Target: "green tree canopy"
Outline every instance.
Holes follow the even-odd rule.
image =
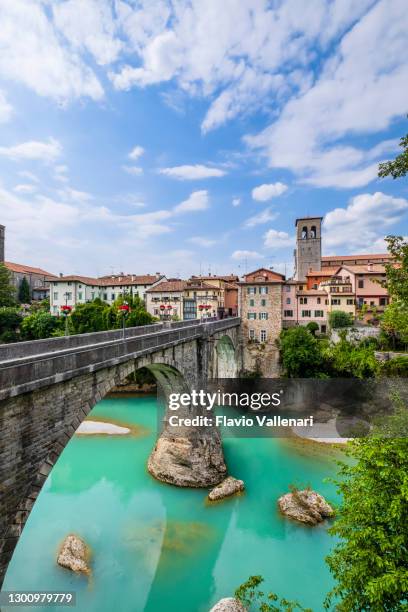
[[[350,612],[365,610],[372,612],[397,612],[407,610],[408,592],[408,433],[407,406],[399,406],[395,415],[387,420],[386,429],[382,428],[369,437],[354,440],[349,447],[350,462],[342,464],[341,479],[338,486],[343,502],[330,533],[340,538],[339,542],[326,560],[337,583],[326,602],[328,609],[340,612]]]
[[[2,307],[0,310],[0,340],[3,342],[13,342],[18,340],[18,336],[17,331],[22,321],[22,317],[18,309],[11,307]]]
[[[329,313],[329,323],[331,328],[334,329],[349,327],[353,325],[353,319],[352,315],[346,312],[339,310],[335,310]]]
[[[9,271],[3,263],[0,263],[0,307],[7,307],[16,305],[15,290],[11,282],[11,275]]]
[[[408,173],[408,134],[401,138],[400,145],[403,150],[393,161],[389,161],[385,162],[379,164],[378,176],[382,178],[390,176],[394,179],[398,178],[403,177]]]
[[[305,327],[300,326],[283,330],[280,335],[280,341],[281,359],[286,375],[290,377],[312,377],[320,373],[323,365],[319,342]]]
[[[21,304],[26,304],[30,303],[31,299],[30,291],[30,287],[26,277],[24,276],[20,284],[18,294],[18,299]]]
[[[52,315],[48,312],[42,311],[38,311],[24,318],[20,326],[22,339],[27,340],[36,340],[50,337],[61,327],[61,323],[60,319]]]

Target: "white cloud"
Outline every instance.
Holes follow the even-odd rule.
[[[274,220],[280,215],[276,212],[274,212],[269,208],[247,219],[244,223],[244,228],[250,228],[254,227],[258,225],[264,224]]]
[[[408,79],[408,64],[406,60],[406,33],[408,29],[408,13],[404,0],[380,0],[344,35],[334,53],[326,60],[318,77],[313,84],[298,96],[291,96],[275,121],[259,134],[247,137],[246,141],[251,147],[260,149],[266,156],[270,167],[291,169],[298,177],[300,181],[320,187],[352,188],[364,185],[375,178],[377,166],[373,161],[379,161],[384,151],[382,144],[366,149],[360,149],[343,142],[344,137],[380,132],[389,126],[393,119],[406,113],[408,102],[408,88],[404,86]]]
[[[37,190],[37,186],[32,184],[18,184],[12,189],[17,193],[26,194],[33,193]]]
[[[214,245],[218,242],[216,240],[198,236],[197,236],[189,238],[189,242],[190,242],[197,245],[198,246],[206,248]]]
[[[92,54],[98,64],[103,65],[110,64],[116,60],[124,44],[117,35],[117,25],[113,18],[111,3],[106,0],[68,0],[62,3],[54,4],[52,8],[54,17],[54,22],[57,28],[77,51],[88,52]]]
[[[268,248],[274,249],[278,249],[293,246],[295,242],[294,238],[287,233],[283,231],[279,231],[274,229],[269,229],[264,235],[264,246]]]
[[[173,210],[174,214],[180,214],[185,212],[189,212],[205,210],[209,207],[209,198],[207,190],[199,190],[191,193],[189,197],[184,201],[174,207]]]
[[[275,182],[277,183],[263,184],[257,187],[252,190],[252,198],[257,201],[267,201],[273,198],[281,195],[288,189],[286,185],[280,182]]]
[[[122,166],[123,170],[129,174],[136,176],[141,176],[143,173],[143,168],[136,166],[130,166],[124,165],[126,166]]]
[[[54,161],[62,154],[62,148],[60,144],[57,140],[50,138],[47,142],[37,141],[29,141],[16,145],[8,147],[0,147],[0,155],[8,158],[14,161],[29,160],[38,160],[47,163]]]
[[[235,207],[236,207],[240,206],[241,202],[241,198],[235,197],[237,198],[233,198],[232,202],[232,206]]]
[[[237,250],[232,253],[231,258],[237,260],[256,259],[260,259],[264,257],[263,255],[256,251],[244,250]]]
[[[385,247],[383,239],[391,227],[399,223],[404,214],[408,212],[408,203],[407,199],[392,197],[381,192],[377,192],[373,194],[365,193],[352,198],[346,208],[337,208],[327,213],[323,223],[323,243],[326,250],[330,253],[342,248],[347,252],[365,251],[374,252],[378,250],[382,251]]]
[[[129,158],[134,161],[138,160],[144,153],[145,151],[143,147],[139,145],[138,145],[134,147],[129,154]]]
[[[5,94],[0,90],[0,123],[4,123],[10,120],[11,117],[13,113],[13,109],[12,107],[7,101]]]
[[[38,177],[30,171],[23,170],[18,172],[19,176],[20,176],[23,178],[30,180],[30,181],[38,183],[39,181]]]
[[[66,183],[69,180],[67,175],[68,171],[69,170],[67,165],[61,164],[54,167],[54,179],[60,182]]]
[[[209,178],[214,177],[223,177],[227,172],[218,168],[197,164],[195,165],[185,165],[173,167],[163,168],[159,170],[159,173],[179,180],[192,180]]]
[[[93,70],[81,59],[74,49],[62,45],[47,14],[47,2],[34,2],[27,0],[1,0],[0,56],[0,75],[3,79],[21,83],[34,91],[41,96],[46,96],[59,101],[65,101],[85,96],[98,100],[103,97],[103,89]],[[77,13],[75,27],[80,28],[80,20]]]

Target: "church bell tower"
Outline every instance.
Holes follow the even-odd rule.
[[[296,219],[296,239],[295,262],[295,279],[301,281],[306,280],[306,275],[310,269],[317,270],[321,270],[321,231],[322,217],[307,217]]]

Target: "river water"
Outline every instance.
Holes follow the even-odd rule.
[[[220,598],[233,595],[234,589],[251,575],[260,574],[265,578],[264,590],[269,589],[289,599],[296,599],[316,612],[323,611],[322,601],[333,583],[324,560],[333,545],[333,538],[327,534],[327,525],[309,528],[282,518],[277,511],[276,500],[291,484],[310,485],[332,501],[336,501],[335,487],[324,480],[336,473],[335,452],[325,446],[299,441],[264,438],[225,438],[224,443],[226,460],[231,474],[246,481],[246,494],[211,505],[206,504],[206,491],[182,489],[156,482],[146,471],[146,460],[153,446],[156,435],[157,401],[154,396],[136,397],[115,396],[103,400],[92,410],[91,418],[135,426],[131,436],[75,436],[67,446],[51,473],[33,509],[10,564],[3,588],[7,590],[34,590],[77,591],[77,612],[207,612]],[[58,566],[55,562],[59,544],[69,532],[78,534],[90,545],[93,555],[91,577],[78,576]]]

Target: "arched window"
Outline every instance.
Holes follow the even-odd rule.
[[[302,239],[306,239],[307,237],[307,228],[305,225],[302,229],[301,236]]]
[[[310,238],[316,238],[316,226],[311,226],[310,233]]]

